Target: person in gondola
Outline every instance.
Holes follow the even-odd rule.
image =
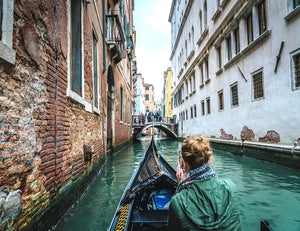
[[[238,206],[238,199],[235,184],[230,180],[218,178],[216,174],[209,164],[212,158],[212,153],[209,142],[204,136],[196,135],[189,136],[183,141],[176,173],[178,184],[176,193],[172,198],[169,208],[169,214],[167,230],[171,231],[184,230],[192,231],[195,230],[232,230],[237,231],[242,230],[240,219],[240,214]]]

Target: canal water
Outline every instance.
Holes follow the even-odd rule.
[[[218,150],[214,150],[214,159],[212,166],[218,175],[220,177],[232,179],[236,183],[239,193],[241,217],[242,226],[244,231],[256,231],[260,230],[260,220],[268,220],[274,231],[300,231],[300,171],[277,165],[260,161],[254,159],[236,155]],[[67,214],[56,228],[55,231],[96,231],[107,230],[124,189],[134,171],[137,167],[151,140],[145,137],[140,143],[135,143],[122,150],[112,158],[108,159],[98,176],[90,186],[82,198]],[[173,167],[176,167],[178,152],[181,144],[179,141],[157,140],[156,142],[160,152]]]

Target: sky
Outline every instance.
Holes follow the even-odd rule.
[[[143,75],[145,83],[153,84],[155,89],[155,99],[156,101],[162,98],[162,94],[164,79],[164,73],[171,64],[169,58],[171,54],[171,25],[168,20],[172,0],[135,0],[135,6],[133,14],[134,24],[136,32],[136,48],[137,72]]]

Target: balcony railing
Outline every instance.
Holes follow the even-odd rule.
[[[120,62],[122,59],[126,57],[125,38],[118,14],[108,14],[107,16],[106,14],[107,22],[107,41],[108,47],[111,53],[112,57],[115,62],[116,63]]]

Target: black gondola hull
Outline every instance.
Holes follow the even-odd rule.
[[[132,176],[122,196],[111,223],[109,230],[165,230],[168,219],[168,205],[172,196],[175,192],[177,183],[176,180],[176,172],[159,154],[154,141],[153,136],[149,147],[144,155],[142,160]]]

